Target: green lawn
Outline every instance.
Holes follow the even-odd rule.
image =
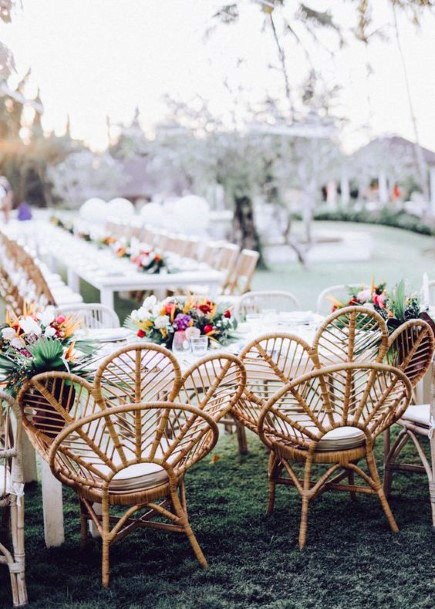
[[[255,436],[249,435],[250,453],[239,458],[235,436],[222,435],[214,454],[221,456],[215,464],[210,456],[187,474],[187,490],[191,522],[210,564],[208,571],[200,569],[185,537],[149,530],[137,532],[112,549],[112,577],[110,590],[100,587],[100,543],[94,540],[85,554],[79,550],[78,506],[74,494],[65,488],[66,543],[60,548],[47,550],[44,545],[40,487],[32,484],[26,490],[26,522],[27,578],[31,607],[35,609],[233,609],[254,608],[275,609],[430,609],[434,606],[433,556],[434,536],[431,524],[427,480],[421,475],[396,476],[391,505],[401,530],[397,535],[391,534],[376,497],[360,495],[355,503],[342,493],[326,493],[313,504],[310,514],[308,545],[301,553],[297,545],[300,503],[295,489],[278,488],[276,510],[270,518],[265,516],[267,492],[267,455]],[[394,229],[354,225],[351,230],[370,230],[378,243],[372,263],[318,263],[306,271],[293,264],[257,273],[254,287],[291,289],[300,297],[304,307],[313,308],[318,291],[330,284],[369,280],[373,272],[378,281],[385,279],[392,283],[405,276],[416,289],[425,270],[430,273],[433,259],[423,252],[434,244],[432,239]],[[0,568],[0,607],[8,606],[10,598],[6,568]],[[117,301],[118,311],[124,317],[132,303]],[[94,300],[95,294],[88,289],[85,299]],[[381,460],[382,446],[379,440],[377,458]]]
[[[331,285],[355,283],[369,283],[373,275],[376,282],[387,281],[390,287],[403,278],[408,282],[411,289],[420,290],[423,274],[426,270],[430,277],[434,277],[435,249],[431,252],[431,248],[435,248],[435,240],[431,237],[424,236],[398,229],[380,226],[345,223],[316,222],[315,227],[319,229],[335,230],[337,235],[344,231],[358,232],[362,231],[372,235],[374,246],[372,260],[362,262],[316,262],[304,269],[297,262],[275,266],[269,271],[257,271],[253,285],[254,289],[286,289],[292,291],[299,299],[304,308],[315,309],[318,292]]]
[[[427,483],[422,476],[396,477],[394,498],[391,504],[401,530],[397,535],[391,533],[376,497],[360,495],[355,503],[345,494],[327,493],[314,503],[310,513],[308,544],[301,553],[297,545],[300,503],[295,489],[278,488],[276,512],[270,517],[264,516],[267,493],[266,469],[267,457],[263,448],[253,436],[249,436],[250,454],[242,458],[238,456],[235,436],[223,436],[214,452],[220,455],[220,460],[213,464],[210,456],[186,475],[190,520],[210,564],[208,571],[200,568],[184,536],[147,530],[136,533],[112,548],[112,577],[110,589],[100,587],[100,543],[93,540],[87,552],[82,554],[79,548],[78,506],[73,494],[66,490],[66,542],[62,547],[48,550],[44,547],[40,491],[36,485],[26,490],[26,540],[28,564],[27,581],[33,609],[152,609],[237,609],[246,608],[283,609],[421,609],[433,608],[433,533],[431,528]],[[0,607],[8,603],[6,570],[2,568],[0,578]]]

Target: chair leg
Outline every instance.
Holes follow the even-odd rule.
[[[269,515],[273,512],[275,500],[276,490],[276,483],[275,479],[281,469],[279,465],[280,460],[272,450],[269,455],[268,472],[269,485],[268,496],[268,503],[267,510],[266,514]]]
[[[393,515],[384,491],[377,469],[373,453],[371,449],[367,448],[367,456],[366,456],[369,472],[372,479],[373,484],[373,488],[377,493],[382,507],[390,526],[391,530],[394,532],[400,531]]]
[[[308,525],[309,504],[310,500],[311,474],[311,470],[312,464],[310,459],[307,459],[305,464],[304,479],[304,483],[302,493],[302,501],[301,518],[299,536],[299,548],[302,550],[306,544]]]
[[[348,472],[348,481],[349,485],[354,485],[355,481],[354,471],[350,470]],[[350,491],[350,497],[352,501],[356,501],[356,492],[354,491]]]
[[[384,457],[384,490],[387,497],[389,497],[391,493],[392,480],[394,468],[394,465],[399,455],[404,447],[407,443],[409,439],[405,429],[402,429],[398,435],[392,446]]]
[[[248,454],[248,447],[247,443],[246,430],[245,428],[240,422],[236,421],[236,425],[237,435],[239,450],[239,454],[244,455]]]
[[[25,576],[25,558],[24,535],[24,498],[20,497],[18,500],[14,499],[10,505],[11,531],[14,561],[13,570],[10,574],[14,606],[20,607],[26,605],[28,601],[27,596],[27,592]]]
[[[110,578],[110,523],[109,504],[107,498],[103,496],[102,507],[102,583],[103,587],[108,587]]]
[[[88,520],[88,516],[86,507],[79,498],[80,512],[80,545],[81,549],[85,549],[86,546],[89,539]]]
[[[180,520],[180,524],[183,528],[188,538],[196,557],[203,568],[207,568],[208,564],[206,559],[201,549],[190,525],[187,514],[183,509],[181,502],[176,489],[171,491],[171,498],[174,509]]]

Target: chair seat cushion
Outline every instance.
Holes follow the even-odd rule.
[[[409,406],[402,417],[402,419],[410,421],[420,426],[429,428],[430,424],[430,404],[423,404],[419,405],[413,405]]]
[[[10,475],[8,470],[4,465],[0,465],[0,497],[4,496],[10,493]]]
[[[154,463],[140,463],[131,465],[117,473],[110,483],[109,488],[111,492],[119,493],[132,492],[136,490],[148,489],[168,482],[168,475],[165,469]]]
[[[334,429],[325,434],[319,442],[316,450],[324,452],[324,451],[335,452],[333,451],[346,450],[356,448],[364,444],[365,438],[365,433],[358,428],[347,426]]]

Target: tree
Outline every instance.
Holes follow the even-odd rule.
[[[119,194],[119,189],[125,180],[120,163],[107,152],[99,156],[84,148],[82,148],[69,154],[62,162],[51,165],[48,169],[48,178],[58,199],[67,204],[71,208],[77,208],[87,199],[94,196],[99,196],[109,199]]]

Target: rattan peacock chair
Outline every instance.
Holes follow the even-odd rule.
[[[352,493],[359,492],[372,493],[378,496],[392,530],[397,531],[397,526],[389,506],[377,471],[373,450],[376,437],[400,418],[406,410],[412,395],[412,387],[405,374],[396,368],[377,363],[345,363],[312,371],[288,383],[265,404],[258,421],[258,430],[261,439],[271,451],[269,467],[269,512],[273,510],[276,484],[294,485],[302,497],[302,512],[299,536],[299,547],[304,548],[306,541],[309,503],[328,488]],[[353,480],[343,485],[343,479],[350,473],[361,477],[365,485],[357,485]],[[294,466],[299,462],[303,467],[303,479],[299,478]],[[317,480],[313,480],[313,474],[320,466],[327,470],[317,473]],[[366,461],[368,471],[364,471],[358,463],[362,460]]]

